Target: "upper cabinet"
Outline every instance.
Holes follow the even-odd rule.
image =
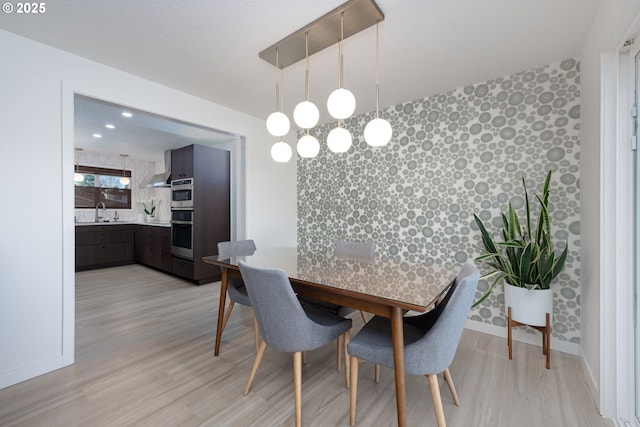
[[[190,145],[185,147],[171,151],[171,180],[187,178],[194,178],[194,145]]]

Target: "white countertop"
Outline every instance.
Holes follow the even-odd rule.
[[[167,221],[146,222],[142,221],[111,221],[107,222],[76,222],[74,226],[91,226],[102,225],[106,226],[111,225],[143,225],[165,227],[170,227],[171,223]]]

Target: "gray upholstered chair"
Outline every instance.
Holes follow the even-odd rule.
[[[459,406],[459,400],[448,368],[454,358],[478,283],[479,271],[470,263],[464,263],[454,283],[454,288],[433,312],[404,321],[404,345],[405,373],[415,375],[425,375],[428,380],[437,421],[439,427],[445,426],[445,421],[437,375],[442,372],[449,387],[455,404]],[[350,424],[355,426],[358,368],[359,358],[387,367],[393,368],[394,363],[391,334],[391,325],[389,320],[375,315],[358,333],[348,345],[348,352],[351,356]]]
[[[222,331],[224,331],[234,306],[237,303],[246,306],[251,306],[244,282],[240,277],[229,277],[227,291],[229,298],[229,305],[225,312],[222,325]],[[254,253],[256,249],[254,240],[241,240],[239,241],[226,241],[218,243],[218,257],[228,257],[250,255]],[[254,316],[254,338],[256,351],[258,350],[259,340],[257,323]]]
[[[297,297],[285,272],[278,269],[265,269],[252,267],[240,261],[239,266],[259,327],[260,334],[262,338],[244,393],[247,396],[267,345],[281,351],[293,353],[294,365],[295,425],[301,426],[301,395],[302,353],[319,348],[342,336],[345,342],[349,342],[349,331],[353,321],[324,311],[302,306]],[[346,362],[345,379],[348,379],[349,367]]]

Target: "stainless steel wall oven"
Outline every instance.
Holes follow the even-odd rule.
[[[171,182],[171,191],[172,195],[171,208],[194,208],[194,201],[193,197],[194,191],[194,187],[193,178],[187,178],[185,179],[175,180]]]
[[[171,241],[171,249],[172,255],[192,260],[194,255],[193,252],[194,231],[193,220],[193,209],[172,209],[171,214],[171,232],[172,236]]]

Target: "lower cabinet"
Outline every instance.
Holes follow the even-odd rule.
[[[135,262],[166,272],[172,272],[171,242],[171,228],[167,227],[146,225],[135,225]]]
[[[171,227],[147,225],[124,224],[120,225],[90,225],[76,226],[76,271],[88,270],[137,263],[180,277],[199,284],[208,283],[220,279],[220,271],[215,267],[200,261],[189,260],[171,255]]]
[[[194,280],[195,276],[194,261],[174,256],[172,259],[172,273],[177,276],[185,278],[189,280]]]
[[[130,264],[135,262],[134,253],[134,225],[110,225],[106,226],[94,225],[89,226],[76,226],[76,247],[75,270],[79,271]]]

